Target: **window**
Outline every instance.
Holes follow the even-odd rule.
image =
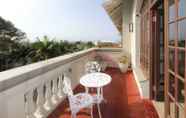
[[[168,45],[167,47],[167,51],[166,55],[168,60],[167,59],[166,64],[168,64],[167,72],[169,73],[166,79],[167,83],[168,91],[166,91],[166,95],[168,96],[168,105],[166,108],[168,112],[169,117],[172,118],[184,118],[184,114],[185,108],[184,109],[185,97],[184,99],[185,90],[184,85],[185,87],[185,65],[186,61],[185,56],[186,51],[185,51],[186,31],[186,0],[167,0],[168,16],[166,23],[168,27],[167,38],[169,39],[166,39]]]

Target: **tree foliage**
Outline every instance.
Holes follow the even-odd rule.
[[[45,36],[41,38],[37,38],[37,41],[31,44],[32,50],[35,50],[32,53],[32,61],[35,62],[41,60],[43,60],[51,58],[62,55],[69,53],[71,53],[79,51],[93,47],[95,45],[91,42],[83,42],[79,41],[75,42],[70,42],[63,40],[58,41],[55,39],[50,40],[49,37]]]

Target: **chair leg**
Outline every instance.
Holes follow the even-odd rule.
[[[91,118],[93,118],[93,105],[91,105]]]
[[[89,88],[85,87],[85,92],[88,93],[89,93]]]
[[[72,114],[72,118],[76,118],[76,113],[72,113],[71,116]]]
[[[99,118],[102,118],[100,107],[100,104],[97,104],[98,111],[99,115]]]
[[[101,88],[100,93],[103,100],[104,100],[103,92],[103,88]]]

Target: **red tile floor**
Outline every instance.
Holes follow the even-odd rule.
[[[119,69],[112,68],[108,68],[105,72],[110,75],[111,75],[112,79],[112,82],[108,85],[104,87],[104,96],[107,101],[106,103],[101,104],[101,106],[102,118],[158,118],[157,112],[156,111],[151,101],[149,100],[142,99],[140,96],[138,88],[132,72],[128,72],[124,74],[119,71]],[[70,118],[71,116],[69,109],[68,101],[66,100],[60,104],[49,116],[48,118]],[[90,110],[83,110],[78,113],[77,118],[90,118]],[[83,87],[79,85],[75,90],[75,93],[84,91]],[[94,118],[99,118],[96,107],[94,107]]]

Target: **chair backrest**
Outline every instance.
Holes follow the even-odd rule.
[[[99,72],[101,71],[101,67],[99,63],[95,61],[88,61],[90,62],[86,63],[85,68],[86,73]]]
[[[63,83],[64,88],[63,86],[63,92],[67,95],[69,96],[67,97],[72,96],[73,96],[73,91],[71,86],[71,82],[70,79],[64,76]]]

